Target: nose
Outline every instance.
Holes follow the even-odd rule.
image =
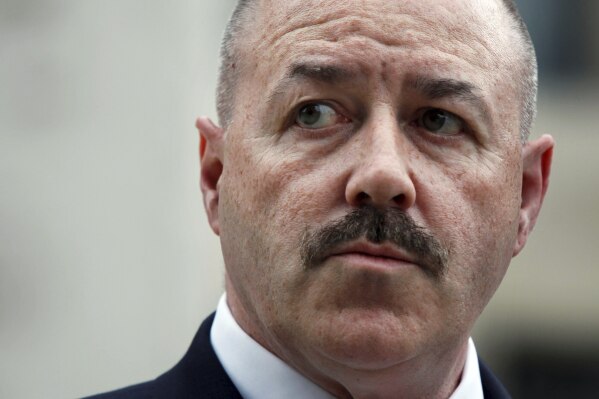
[[[416,189],[411,176],[410,163],[407,146],[409,145],[406,138],[399,129],[395,118],[387,118],[386,122],[379,121],[364,126],[359,134],[360,138],[356,143],[356,155],[350,176],[347,182],[345,194],[347,203],[353,206],[370,205],[380,207],[398,207],[405,211],[414,205],[416,198]]]

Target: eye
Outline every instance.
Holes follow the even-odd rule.
[[[309,129],[317,129],[326,128],[345,121],[345,118],[328,105],[320,103],[312,103],[304,106],[299,109],[295,122],[302,128]]]
[[[419,118],[417,122],[419,126],[437,135],[448,136],[456,135],[464,130],[464,123],[461,118],[447,111],[432,108],[434,109],[426,109]]]

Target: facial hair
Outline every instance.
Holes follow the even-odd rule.
[[[363,206],[352,211],[341,218],[328,223],[314,230],[305,232],[300,247],[302,261],[305,268],[310,269],[319,267],[327,257],[335,248],[359,239],[363,237],[371,243],[380,244],[387,242],[407,252],[416,258],[416,262],[430,275],[437,278],[444,274],[447,264],[448,252],[435,237],[425,229],[417,225],[415,221],[405,212],[398,208],[391,208],[381,209],[371,206]]]

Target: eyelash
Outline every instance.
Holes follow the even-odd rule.
[[[341,117],[347,119],[349,123],[353,122],[353,118],[348,117],[346,112],[340,111],[340,106],[334,102],[327,100],[307,100],[299,103],[293,108],[286,120],[285,126],[288,128],[293,127],[314,133],[328,130],[331,128],[313,129],[304,129],[297,125],[296,120],[298,116],[301,109],[309,105],[325,105],[331,108]]]
[[[416,113],[416,117],[409,122],[409,125],[424,132],[433,140],[439,142],[443,142],[454,141],[466,135],[471,134],[470,124],[463,118],[452,112],[440,107],[422,107]],[[294,107],[286,119],[285,126],[285,130],[290,128],[301,129],[302,135],[314,138],[326,136],[329,131],[335,130],[335,126],[318,129],[309,129],[303,128],[296,123],[296,119],[301,109],[309,105],[314,104],[325,105],[330,107],[342,117],[348,120],[348,123],[353,123],[354,119],[347,116],[347,113],[339,110],[340,106],[334,102],[327,100],[307,100],[299,103]],[[462,126],[461,131],[454,135],[444,135],[436,134],[419,125],[419,121],[425,112],[431,110],[440,110],[445,112],[457,119]]]
[[[417,125],[418,128],[421,128],[430,133],[436,136],[443,137],[453,137],[458,136],[462,134],[470,132],[469,124],[461,117],[454,113],[443,108],[435,107],[426,107],[421,109],[416,113],[416,117],[412,123]],[[435,134],[421,125],[421,120],[428,111],[440,111],[447,114],[456,120],[459,124],[461,128],[459,133],[452,135]]]

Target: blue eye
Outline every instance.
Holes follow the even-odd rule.
[[[301,107],[296,118],[296,123],[301,127],[307,129],[319,129],[332,126],[339,122],[340,115],[331,107],[325,104],[317,103],[312,103]]]
[[[418,118],[418,125],[424,128],[432,133],[444,136],[450,136],[458,134],[464,129],[464,123],[459,117],[447,111],[439,109],[428,109]]]

